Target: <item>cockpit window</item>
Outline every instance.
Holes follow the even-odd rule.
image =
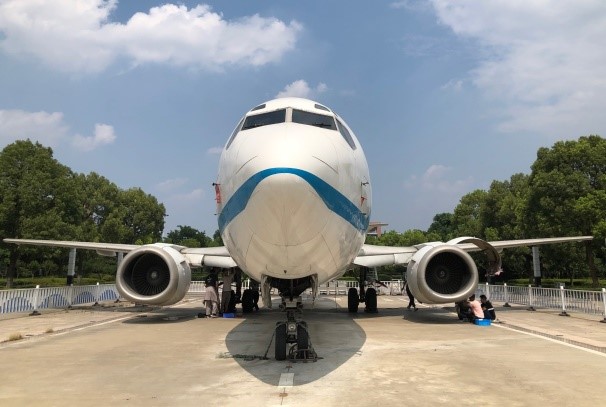
[[[345,125],[338,119],[337,118],[337,122],[339,127],[339,131],[343,137],[352,149],[356,150],[356,146],[354,141],[350,133]]]
[[[241,130],[243,131],[246,130],[263,126],[280,123],[284,123],[286,119],[286,110],[284,109],[248,116],[245,120]]]
[[[240,130],[241,127],[244,120],[244,118],[242,118],[232,133],[227,143],[225,148],[228,149],[232,143],[236,136]]]
[[[304,111],[293,109],[292,114],[292,122],[297,123],[319,127],[332,130],[337,130],[334,120],[332,116],[323,115]]]

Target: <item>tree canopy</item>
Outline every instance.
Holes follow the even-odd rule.
[[[87,175],[75,173],[69,168],[54,159],[52,149],[30,141],[19,140],[5,147],[0,154],[0,237],[62,240],[101,241],[121,243],[150,243],[160,240],[164,226],[165,208],[157,199],[138,188],[123,190],[100,175],[93,173]],[[65,264],[66,249],[53,250],[2,244],[4,248],[0,253],[2,264],[7,264],[7,285],[11,287],[18,261],[40,263],[40,259],[52,260],[59,264]],[[80,254],[80,266],[90,254]]]
[[[589,272],[594,284],[598,285],[600,273],[604,273],[603,261],[606,253],[603,244],[606,238],[606,140],[595,134],[577,140],[556,142],[551,148],[540,148],[530,174],[515,174],[505,181],[493,181],[487,191],[479,189],[462,196],[452,213],[436,213],[428,230],[389,231],[378,237],[368,235],[366,243],[395,246],[408,246],[431,241],[446,241],[459,236],[475,236],[489,241],[540,237],[593,235],[595,239],[582,245],[574,244],[542,246],[541,255],[544,271],[558,276]],[[27,140],[13,142],[0,152],[0,237],[93,241],[138,244],[154,243],[161,240],[164,226],[165,206],[139,188],[123,189],[97,173],[79,174],[54,159],[52,149]],[[67,250],[16,246],[0,244],[0,265],[7,270],[7,285],[11,285],[19,260],[31,269],[54,270],[67,263]],[[219,230],[211,237],[191,226],[181,225],[168,233],[163,241],[189,247],[222,246]],[[517,248],[503,251],[503,265],[509,277],[532,276],[530,248]],[[96,254],[84,252],[78,254],[79,270],[85,270],[87,262],[97,268]],[[391,267],[392,272],[401,273],[401,269]],[[595,257],[602,259],[596,266]]]

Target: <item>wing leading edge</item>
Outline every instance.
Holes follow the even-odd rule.
[[[353,263],[359,266],[370,267],[375,267],[400,264],[407,264],[414,254],[424,247],[441,244],[450,244],[455,245],[462,250],[468,252],[479,251],[484,249],[473,243],[458,243],[457,240],[467,240],[471,238],[458,238],[446,243],[440,242],[431,242],[413,246],[405,247],[381,246],[364,244]],[[499,251],[506,248],[523,247],[572,242],[578,242],[592,240],[593,236],[578,236],[574,237],[541,238],[485,242],[490,246]]]
[[[236,264],[231,257],[226,247],[187,248],[183,246],[161,243],[155,243],[156,246],[170,247],[179,252],[186,258],[190,266],[195,267],[205,266],[226,268],[235,267]],[[22,239],[4,239],[3,242],[20,245],[28,245],[54,247],[71,248],[89,250],[95,250],[98,254],[106,256],[114,256],[118,253],[127,253],[143,246],[138,245],[111,243],[87,242]]]

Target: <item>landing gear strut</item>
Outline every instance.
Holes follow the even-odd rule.
[[[368,269],[364,267],[360,269],[359,278],[359,294],[357,288],[350,288],[348,291],[348,311],[351,313],[356,313],[360,303],[365,303],[365,312],[372,313],[378,313],[377,302],[377,294],[375,289],[371,287],[365,289],[365,285],[368,275]]]
[[[317,355],[314,350],[309,339],[309,334],[306,322],[296,318],[296,314],[299,313],[302,306],[301,298],[297,297],[293,300],[289,301],[283,300],[282,306],[287,312],[287,322],[278,322],[275,329],[275,358],[280,361],[288,359],[295,361],[317,361]]]

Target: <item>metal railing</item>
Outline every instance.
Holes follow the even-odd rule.
[[[557,288],[546,288],[527,286],[517,286],[480,284],[477,288],[476,295],[484,294],[493,302],[500,302],[507,306],[511,304],[526,305],[529,309],[542,308],[560,310],[562,315],[567,315],[567,311],[596,315],[603,315],[606,322],[606,288],[599,291],[569,290],[563,287]],[[22,312],[38,313],[40,309],[63,308],[68,308],[74,305],[97,303],[103,301],[114,301],[119,299],[119,295],[114,284],[100,284],[95,285],[53,287],[7,290],[0,290],[0,314]],[[340,280],[333,280],[319,287],[319,295],[346,295],[349,288],[358,288],[358,281]],[[390,280],[375,284],[379,294],[388,295],[401,295],[404,284],[402,280]],[[205,292],[204,282],[199,281],[192,281],[187,294],[196,295]],[[242,291],[249,287],[249,280],[243,280],[242,285]]]
[[[567,311],[571,311],[595,315],[602,315],[606,320],[606,287],[599,291],[571,290],[563,287],[557,288],[549,288],[533,287],[529,285],[526,287],[516,286],[479,284],[476,294],[484,294],[493,302],[503,302],[505,306],[512,304],[527,305],[530,310],[537,308],[543,308],[561,310],[561,315],[567,315]]]
[[[4,290],[0,290],[0,314],[6,313],[27,312],[35,314],[39,313],[39,309],[68,308],[74,305],[96,303],[103,301],[117,300],[119,296],[114,284],[101,284],[97,283],[97,285],[51,287],[44,287],[36,286],[36,288],[26,289]]]

